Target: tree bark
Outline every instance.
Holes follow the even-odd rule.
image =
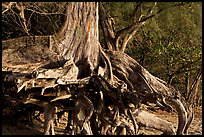
[[[69,2],[67,6],[66,20],[60,32],[59,32],[52,37],[51,49],[52,49],[58,53],[59,53],[60,57],[66,59],[73,59],[75,64],[76,64],[79,69],[79,77],[84,77],[88,76],[93,73],[94,69],[98,66],[99,62],[99,48],[98,43],[99,39],[98,30],[98,3],[93,2],[89,3],[85,2]]]
[[[123,53],[115,51],[110,51],[106,53],[110,56],[111,65],[113,66],[113,74],[117,76],[117,77],[125,82],[128,86],[128,88],[137,94],[145,100],[148,101],[148,98],[152,98],[154,103],[158,99],[167,99],[168,102],[164,101],[164,103],[171,106],[175,108],[178,114],[178,121],[179,121],[178,125],[177,134],[185,134],[185,129],[187,124],[189,126],[192,121],[192,114],[191,116],[192,111],[190,106],[189,105],[183,98],[179,91],[176,90],[167,83],[164,81],[152,75],[136,61],[127,55]]]
[[[106,13],[103,5],[101,3],[100,5],[100,13],[99,11],[100,17],[100,24],[102,28],[103,33],[105,42],[106,43],[105,48],[109,50],[116,50],[117,52],[118,48],[116,44],[115,46],[115,35],[114,28],[113,24],[114,25],[111,19],[112,19],[110,15],[107,14],[109,13]]]

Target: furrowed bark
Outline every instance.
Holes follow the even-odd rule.
[[[48,48],[54,51],[58,54],[55,58],[59,59],[73,59],[75,64],[79,68],[79,72],[78,77],[81,78],[88,76],[94,72],[97,67],[99,63],[99,59],[98,32],[98,3],[75,2],[71,2],[67,4],[66,16],[66,20],[64,24],[59,32],[53,35],[49,36],[28,36],[11,40],[3,41],[3,47],[8,48],[14,47],[14,48],[22,46],[22,48],[28,46],[28,48],[34,46],[40,45]]]
[[[98,3],[77,2],[77,3],[73,2],[69,2],[67,7],[68,11],[67,15],[66,13],[67,19],[64,25],[64,26],[59,34],[54,35],[53,38],[52,49],[56,51],[62,58],[67,59],[73,59],[75,64],[79,69],[79,73],[78,77],[84,77],[88,76],[93,73],[94,69],[98,66],[99,58],[99,48],[98,43],[97,45],[99,39],[98,32]]]
[[[115,50],[117,51],[118,49],[117,44],[116,46],[114,42],[115,38],[115,34],[113,26],[113,22],[111,20],[110,14],[109,16],[108,13],[106,13],[103,5],[101,3],[100,5],[100,13],[99,11],[100,15],[100,25],[101,25],[104,36],[104,38],[106,42],[106,46],[105,48],[109,50]]]

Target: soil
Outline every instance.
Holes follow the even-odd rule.
[[[17,123],[12,121],[12,118],[6,117],[4,118],[3,116],[2,123],[2,135],[43,135],[43,123],[40,119],[36,119],[34,120],[34,124],[31,126],[27,125],[23,122]],[[188,131],[190,135],[202,135],[202,108],[200,107],[196,107],[198,108],[194,108],[194,119]],[[155,112],[151,111],[151,113],[158,115],[157,116],[170,122],[174,125],[175,128],[177,128],[177,114],[174,112],[169,113],[165,111],[157,110],[159,111]],[[66,120],[66,115],[65,113],[61,120],[60,121],[59,127],[55,127],[55,133],[59,135],[60,134],[66,134],[65,130],[64,129],[66,124],[67,118]],[[142,135],[159,135],[163,133],[157,130],[145,128],[144,127],[140,129],[139,134]],[[43,116],[44,115],[40,116],[43,117]]]
[[[194,117],[193,121],[188,130],[188,134],[191,135],[202,135],[202,107],[197,107],[195,108],[194,109]],[[152,113],[158,116],[158,117],[168,121],[172,123],[175,129],[177,129],[178,121],[177,117],[177,113],[175,112],[169,112],[171,113],[164,111],[158,110],[157,112],[151,111],[151,113]],[[162,132],[157,130],[152,129],[142,128],[140,132],[139,130],[139,134],[150,135],[158,135],[162,134]]]

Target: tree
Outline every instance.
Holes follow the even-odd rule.
[[[102,103],[99,110],[95,110],[95,105],[99,106],[93,102],[94,98],[89,94],[85,94],[86,89],[80,87],[75,103],[79,110],[76,110],[73,117],[77,118],[80,128],[85,129],[80,132],[82,134],[91,134],[100,128],[105,128],[104,135],[109,130],[109,126],[115,127],[117,132],[124,134],[122,131],[126,131],[130,134],[136,134],[137,128],[136,122],[134,120],[137,115],[138,102],[142,100],[150,101],[153,97],[153,103],[160,102],[167,103],[175,107],[178,113],[179,121],[177,132],[177,134],[186,134],[188,128],[192,120],[192,113],[190,107],[178,91],[164,81],[152,75],[136,61],[126,54],[124,53],[127,43],[134,35],[141,26],[150,18],[164,10],[162,8],[153,15],[151,10],[146,16],[140,16],[138,20],[129,26],[117,32],[114,38],[113,28],[111,28],[109,19],[105,13],[103,7],[101,7],[101,22],[108,49],[106,51],[101,47],[99,42],[98,21],[98,3],[75,2],[67,3],[66,12],[66,19],[59,32],[53,35],[35,37],[37,36],[22,37],[24,38],[3,41],[3,56],[9,58],[9,48],[14,45],[25,45],[28,47],[21,47],[10,51],[17,52],[16,56],[20,57],[20,54],[17,53],[26,48],[26,53],[29,46],[33,47],[40,46],[49,47],[44,50],[50,50],[50,58],[46,59],[48,60],[54,56],[58,60],[54,62],[55,66],[51,70],[52,61],[46,68],[50,68],[44,72],[57,72],[54,74],[65,73],[56,67],[56,63],[63,62],[60,66],[70,70],[65,77],[67,81],[72,80],[79,80],[84,78],[91,77],[89,81],[95,90],[99,89],[99,99]],[[112,112],[107,111],[112,104],[114,109],[111,109],[116,117],[112,119],[115,120],[121,118],[125,113],[125,117],[132,117],[133,129],[125,122],[114,124],[103,118],[108,115],[113,116]],[[3,60],[3,68],[16,66],[14,58],[11,57],[10,63],[8,60]],[[137,111],[133,112],[128,105],[131,103],[135,104],[134,107]],[[97,117],[101,124],[96,124],[96,120],[90,118],[93,117]],[[124,38],[120,47],[119,46],[121,36]],[[21,87],[19,91],[30,84],[25,82],[25,86]],[[174,134],[173,130],[169,133],[169,129],[167,128],[168,131],[163,131],[170,134]],[[42,65],[45,65],[45,62],[41,61],[36,61]],[[139,3],[136,7],[136,13],[138,8],[141,8]],[[45,132],[47,135],[49,128],[45,127],[46,131]],[[26,56],[21,56],[24,61],[26,60]],[[50,114],[53,112],[49,112],[46,107],[46,113]],[[47,117],[49,125],[51,119]],[[109,102],[108,99],[114,100]],[[30,45],[30,41],[34,42]],[[70,96],[66,96],[66,98],[70,98]],[[29,62],[32,63],[33,60]]]
[[[191,82],[189,84],[185,83],[185,72],[190,74],[188,78],[190,80],[190,77],[196,77],[196,73],[201,69],[202,60],[201,58],[202,52],[201,48],[202,36],[202,28],[201,30],[202,23],[201,18],[202,14],[201,9],[201,3],[189,3],[184,6],[180,7],[178,11],[173,8],[163,12],[156,17],[151,19],[148,25],[143,26],[138,32],[134,38],[133,37],[133,42],[130,42],[126,51],[130,55],[140,62],[146,68],[153,74],[163,79],[181,91],[182,95],[187,99],[187,93],[186,86],[190,86]],[[168,3],[161,3],[161,7]],[[194,81],[193,78],[191,81]]]

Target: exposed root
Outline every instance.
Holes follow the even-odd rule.
[[[184,134],[186,133],[189,126],[192,121],[192,116],[191,111],[189,111],[190,108],[179,92],[169,85],[164,81],[152,75],[144,68],[140,65],[134,60],[126,54],[114,51],[108,51],[107,53],[110,57],[111,63],[112,65],[115,69],[115,74],[122,73],[124,77],[119,77],[125,82],[127,82],[126,78],[131,82],[134,88],[132,89],[136,90],[136,93],[142,95],[144,100],[148,99],[148,95],[155,99],[155,103],[159,101],[157,98],[160,98],[161,101],[168,99],[168,102],[171,102],[166,104],[176,108],[178,115],[179,122],[178,125],[177,134]]]
[[[189,107],[178,91],[175,90],[163,81],[153,76],[146,70],[130,57],[122,53],[114,52],[110,52],[107,54],[100,48],[101,61],[104,65],[98,67],[98,73],[96,74],[92,73],[89,77],[78,79],[78,68],[72,60],[65,61],[59,66],[58,62],[55,67],[47,65],[25,74],[23,73],[5,73],[3,78],[4,82],[4,93],[11,95],[11,94],[6,85],[12,83],[15,87],[13,90],[13,96],[16,96],[16,103],[33,104],[38,105],[44,108],[45,121],[44,126],[44,134],[54,134],[54,120],[55,122],[54,113],[56,113],[53,108],[57,107],[68,112],[69,112],[67,129],[69,129],[68,134],[76,135],[81,134],[90,135],[94,134],[113,135],[133,135],[138,134],[139,126],[144,126],[156,129],[161,131],[165,134],[176,134],[182,135],[186,133],[188,128],[192,121],[193,116]],[[139,109],[141,103],[150,101],[152,99],[151,103],[165,103],[175,107],[178,113],[179,124],[178,125],[177,134],[170,123],[144,111]]]

